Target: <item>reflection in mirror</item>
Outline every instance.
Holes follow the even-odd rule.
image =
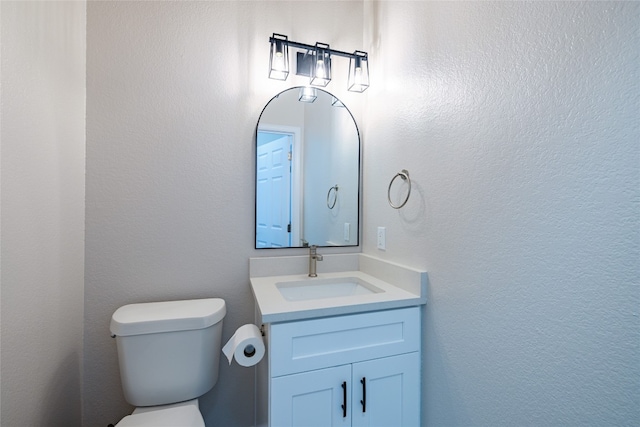
[[[284,91],[272,99],[263,110],[257,126],[256,139],[256,248],[276,248],[316,246],[358,246],[359,237],[360,137],[354,118],[342,102],[324,90],[316,89],[315,100],[303,102],[304,89],[297,87]]]

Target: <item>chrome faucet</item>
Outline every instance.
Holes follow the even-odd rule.
[[[310,247],[309,258],[309,272],[308,276],[311,277],[317,277],[316,268],[316,261],[321,261],[323,260],[323,256],[321,254],[317,254],[317,246],[315,245],[311,245]]]

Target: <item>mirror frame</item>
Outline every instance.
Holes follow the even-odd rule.
[[[313,87],[318,91],[323,92],[339,101],[343,107],[335,107],[345,109],[353,121],[355,128],[358,141],[357,170],[358,168],[357,191],[357,223],[355,244],[341,245],[315,245],[320,248],[337,248],[356,247],[360,246],[361,223],[362,183],[362,159],[363,153],[362,142],[362,138],[358,124],[351,110],[337,97],[328,91],[318,87]],[[292,86],[281,91],[269,99],[269,100],[262,109],[255,127],[253,142],[254,165],[253,169],[254,175],[253,179],[254,193],[254,210],[253,233],[254,247],[256,250],[273,249],[308,249],[309,246],[263,247],[257,247],[257,208],[258,204],[257,195],[257,174],[258,158],[257,153],[259,128],[261,119],[265,111],[272,101],[276,99],[281,95],[286,92],[294,90],[299,90],[305,86]]]

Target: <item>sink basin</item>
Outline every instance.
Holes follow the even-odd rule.
[[[344,277],[342,278],[335,278],[321,279],[313,278],[297,281],[277,282],[276,286],[281,295],[288,301],[301,301],[342,297],[357,295],[363,295],[384,292],[383,290],[365,281],[355,277]]]

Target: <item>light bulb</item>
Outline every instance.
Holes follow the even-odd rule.
[[[279,71],[285,71],[285,66],[283,56],[281,52],[276,54],[276,57],[274,61],[273,68],[274,70]]]
[[[355,70],[354,83],[359,86],[362,85],[362,68],[360,67],[356,67]]]
[[[316,74],[315,72],[316,78],[325,79],[326,77],[324,65],[324,63],[322,60],[318,60],[316,66]]]

